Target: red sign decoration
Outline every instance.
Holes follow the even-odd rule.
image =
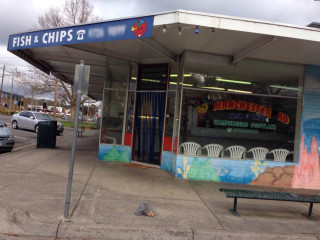
[[[147,26],[145,21],[141,19],[138,19],[134,25],[132,26],[131,31],[133,31],[134,35],[137,37],[142,37],[145,33],[147,30]]]
[[[133,145],[132,144],[132,140],[131,142],[132,138],[132,133],[128,133],[126,132],[125,134],[124,145],[129,146]]]
[[[271,118],[272,110],[271,108],[268,108],[262,105],[250,102],[237,100],[239,101],[233,100],[227,100],[225,101],[217,101],[215,102],[213,107],[213,111],[230,110],[236,110],[252,112],[260,114],[266,117]]]
[[[277,114],[277,120],[285,124],[289,124],[290,123],[290,119],[288,115],[284,113],[280,112]]]
[[[166,151],[171,151],[172,149],[172,137],[164,137],[163,150]]]

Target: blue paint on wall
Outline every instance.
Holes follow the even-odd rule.
[[[205,157],[196,157],[177,155],[176,168],[174,169],[174,173],[176,177],[181,178],[197,180],[218,181],[224,182],[244,184],[248,184],[262,173],[264,172],[267,167],[273,168],[278,166],[282,167],[286,165],[297,165],[294,163],[283,162],[265,161],[243,160],[220,159],[216,159]],[[261,168],[261,171],[257,170]]]
[[[314,136],[319,146],[320,136],[320,77],[320,67],[318,66],[307,65],[306,68],[305,79],[304,83],[303,108],[301,122],[301,130],[304,137],[304,143],[307,147],[307,151],[310,152],[311,150],[312,140]]]
[[[116,161],[125,162],[127,163],[131,161],[131,147],[126,146],[112,145],[99,145],[99,149],[98,160],[105,161]]]
[[[176,155],[171,152],[164,151],[162,152],[161,163],[161,167],[160,165],[161,169],[162,169],[172,172],[173,166],[175,162],[176,156]]]

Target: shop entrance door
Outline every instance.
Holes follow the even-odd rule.
[[[168,65],[158,65],[154,66],[144,65],[139,67],[137,87],[136,104],[135,132],[132,158],[133,160],[145,163],[160,165],[164,122],[165,116],[166,94]]]
[[[160,165],[160,161],[162,141],[163,123],[165,107],[166,92],[137,92],[137,109],[136,130],[135,153],[134,160],[147,163]]]

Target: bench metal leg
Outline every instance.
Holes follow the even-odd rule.
[[[313,202],[311,202],[309,208],[309,212],[307,217],[311,220],[312,220],[312,212],[313,206]]]
[[[235,197],[234,200],[234,204],[233,209],[230,209],[230,211],[233,215],[237,216],[241,216],[237,213],[237,197]]]

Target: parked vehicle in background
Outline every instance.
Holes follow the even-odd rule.
[[[13,129],[20,129],[18,128],[32,130],[36,132],[38,132],[38,123],[41,121],[54,121],[49,115],[44,113],[31,111],[23,111],[21,112],[13,115],[11,120]],[[61,135],[64,131],[64,127],[61,123],[57,122],[57,135]]]
[[[0,119],[0,150],[1,152],[6,151],[10,151],[13,149],[15,142],[14,137],[12,133],[7,127],[5,123],[3,123]]]
[[[62,120],[69,121],[70,121],[71,115],[69,114],[64,115],[62,116]]]

